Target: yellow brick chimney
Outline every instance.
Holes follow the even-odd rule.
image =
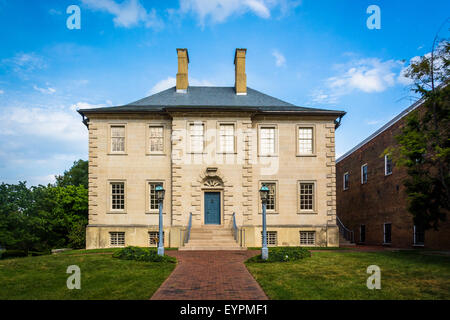
[[[184,48],[184,49],[177,48],[178,62],[178,72],[176,78],[176,91],[179,93],[186,93],[189,84],[188,83],[188,69],[189,59],[188,50]]]
[[[247,86],[245,69],[245,65],[246,51],[248,49],[237,48],[235,52],[235,57],[234,61],[235,67],[235,90],[237,95],[246,95],[247,93]]]

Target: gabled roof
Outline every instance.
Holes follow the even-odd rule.
[[[170,88],[150,96],[126,105],[120,106],[78,110],[79,113],[83,115],[91,113],[115,113],[138,112],[163,112],[176,109],[198,109],[196,108],[228,110],[233,111],[240,110],[244,111],[271,112],[298,112],[308,114],[324,114],[338,116],[343,116],[346,112],[321,109],[308,108],[296,106],[253,89],[247,87],[247,95],[236,95],[234,87],[216,87],[190,86],[186,93],[177,93],[175,87]]]
[[[399,114],[392,119],[387,123],[364,140],[354,147],[348,151],[336,160],[336,163],[340,162],[366,144],[382,133],[402,119],[411,112],[423,104],[424,100],[423,98],[417,101],[413,104],[404,110]]]

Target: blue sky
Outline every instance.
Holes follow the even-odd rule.
[[[176,48],[188,48],[190,57],[190,85],[209,85],[230,86],[234,84],[233,56],[236,47],[247,48],[247,76],[248,86],[300,106],[345,110],[347,114],[336,134],[337,157],[347,151],[413,102],[408,81],[400,74],[411,59],[429,52],[435,34],[450,11],[450,2],[446,0],[415,1],[315,0],[190,0],[168,1],[120,0],[0,0],[0,144],[0,181],[10,183],[27,180],[29,184],[52,183],[54,174],[60,174],[79,158],[87,159],[87,131],[75,109],[88,107],[118,105],[131,102],[173,85],[177,69]],[[81,30],[68,30],[66,8],[77,4],[81,10]],[[374,4],[381,8],[381,29],[368,30],[366,9]],[[448,28],[442,31],[441,36],[448,36]]]

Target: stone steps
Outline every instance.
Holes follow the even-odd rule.
[[[241,248],[238,244],[234,239],[233,234],[231,229],[225,228],[221,226],[204,226],[200,228],[196,227],[191,229],[189,242],[179,249],[180,251],[189,250],[200,250],[204,251],[211,250],[245,250],[245,248]]]
[[[339,233],[339,245],[342,246],[342,245],[345,246],[351,246],[355,245],[355,243],[351,243],[351,242],[345,239],[341,233]]]

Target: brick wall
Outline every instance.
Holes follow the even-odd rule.
[[[354,231],[356,243],[360,241],[360,225],[365,225],[366,233],[365,238],[365,244],[374,245],[383,245],[383,223],[392,223],[392,237],[391,246],[407,248],[413,246],[413,225],[412,216],[407,210],[407,200],[403,180],[408,176],[403,168],[394,167],[391,175],[385,175],[385,164],[383,152],[388,146],[395,145],[395,136],[404,124],[404,117],[389,128],[336,164],[337,180],[337,214],[347,228]],[[450,222],[443,223],[439,231],[428,230],[425,234],[425,248],[450,249]],[[368,163],[368,180],[366,184],[361,184],[361,165]],[[343,190],[343,174],[349,171],[349,189]]]

